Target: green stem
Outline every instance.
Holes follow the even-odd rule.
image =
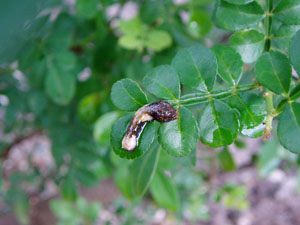
[[[180,99],[176,100],[171,100],[167,101],[173,106],[177,105],[182,105],[187,106],[194,105],[210,101],[208,100],[213,98],[218,99],[223,99],[231,96],[236,94],[236,93],[249,91],[250,90],[254,90],[260,87],[256,84],[251,84],[249,85],[245,85],[237,87],[223,89],[221,90],[214,91],[210,93],[203,93],[201,92],[189,94],[182,96]]]
[[[269,91],[267,91],[264,95],[265,100],[266,104],[267,117],[265,122],[264,137],[264,141],[266,141],[270,136],[272,129],[272,122],[275,115],[274,113],[275,111],[273,104],[273,96],[271,92]]]
[[[267,91],[264,95],[265,100],[266,104],[267,117],[265,123],[264,137],[264,141],[266,141],[270,136],[272,129],[272,123],[273,119],[275,116],[275,110],[273,104],[273,95],[271,91],[267,90]],[[266,52],[270,51],[271,43],[271,38],[272,18],[273,0],[266,0],[266,9],[265,28],[265,44],[264,51]]]
[[[264,50],[265,52],[270,50],[271,44],[271,36],[272,20],[272,16],[273,0],[266,0],[266,9],[265,26],[265,45]]]

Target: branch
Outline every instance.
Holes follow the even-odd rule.
[[[209,100],[214,98],[217,99],[223,99],[231,96],[236,94],[240,92],[245,92],[250,90],[254,90],[260,87],[256,84],[252,84],[250,85],[245,85],[238,87],[229,88],[225,89],[217,90],[210,93],[203,93],[201,92],[189,94],[182,96],[180,99],[176,100],[171,100],[167,101],[173,106],[180,104],[178,105],[183,105],[187,106],[199,104],[204,102],[208,102]]]

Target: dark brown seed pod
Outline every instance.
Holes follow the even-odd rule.
[[[170,105],[168,102],[164,101],[161,101],[157,102],[145,105],[135,112],[135,113],[127,129],[127,131],[122,141],[122,148],[127,150],[128,151],[133,151],[136,147],[138,144],[138,140],[142,132],[146,125],[149,121],[155,120],[159,122],[167,122],[178,119],[178,110]]]

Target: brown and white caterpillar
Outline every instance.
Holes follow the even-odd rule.
[[[170,105],[168,102],[164,101],[160,101],[158,102],[157,102],[145,105],[135,112],[135,113],[127,129],[127,131],[122,141],[122,148],[128,151],[133,151],[136,147],[138,144],[138,140],[142,132],[146,125],[149,121],[155,120],[159,122],[167,122],[178,119],[178,110]]]

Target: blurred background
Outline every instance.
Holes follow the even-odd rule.
[[[127,77],[139,82],[150,69],[162,64],[169,64],[179,49],[201,43],[209,47],[218,44],[226,44],[231,33],[217,28],[211,18],[215,0],[64,0],[0,0],[0,160],[2,177],[0,181],[0,225],[30,224],[34,225],[151,224],[200,224],[223,225],[228,224],[247,225],[254,224],[275,225],[300,224],[299,206],[300,174],[297,168],[298,156],[283,149],[274,135],[264,144],[261,138],[253,139],[240,137],[228,148],[212,149],[199,143],[196,155],[196,166],[187,158],[173,158],[161,152],[159,164],[171,179],[158,189],[153,184],[143,198],[135,198],[130,195],[125,181],[129,160],[120,159],[110,148],[110,126],[123,114],[115,108],[110,99],[110,90],[115,81]],[[174,199],[169,199],[165,192],[172,189]],[[255,76],[249,72],[243,79],[250,80]]]

